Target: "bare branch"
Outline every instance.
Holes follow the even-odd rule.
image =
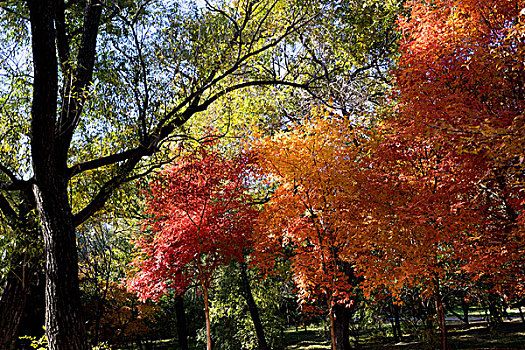
[[[90,0],[87,5],[85,15],[81,42],[77,58],[77,67],[71,87],[65,91],[64,99],[59,121],[58,135],[60,138],[60,146],[59,150],[63,159],[67,159],[67,154],[71,140],[73,134],[79,121],[86,95],[84,91],[92,79],[96,52],[96,45],[100,20],[102,12],[102,5],[99,0]]]

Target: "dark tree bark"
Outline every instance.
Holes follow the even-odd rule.
[[[403,335],[402,333],[400,319],[400,306],[392,302],[391,307],[393,316],[392,329],[393,334],[395,342],[401,341]]]
[[[75,231],[72,222],[72,217],[64,184],[56,184],[52,187],[48,183],[45,187],[36,185],[34,189],[37,205],[43,229],[46,261],[45,265],[46,283],[45,294],[46,310],[45,325],[50,349],[58,350],[63,349],[88,349],[86,333],[82,317],[80,299],[78,275],[78,262]]]
[[[247,267],[245,262],[240,263],[241,287],[242,292],[247,304],[255,329],[258,342],[258,346],[259,350],[269,350],[270,348],[267,343],[264,331],[257,306],[253,297],[247,272]]]
[[[469,302],[467,302],[465,298],[462,298],[461,301],[461,305],[463,313],[463,320],[467,326],[468,324],[469,326]]]
[[[435,284],[434,299],[437,316],[438,325],[440,329],[442,350],[448,350],[449,348],[445,318],[445,312],[443,304],[442,296],[441,296],[439,279],[437,277],[435,280]]]
[[[50,349],[87,349],[87,337],[81,315],[78,281],[78,262],[75,233],[67,190],[67,158],[59,157],[58,144],[55,134],[58,84],[57,61],[55,48],[54,9],[55,1],[31,0],[29,4],[31,26],[34,69],[33,100],[31,129],[32,137],[32,154],[34,177],[33,189],[38,213],[40,217],[45,246],[46,302],[45,327]]]
[[[350,350],[352,347],[349,340],[349,326],[352,312],[351,308],[341,304],[337,304],[332,307],[334,315],[334,324],[336,347],[337,350]]]
[[[183,294],[175,296],[175,308],[177,323],[176,323],[178,338],[179,345],[182,350],[189,350],[188,337],[187,326],[184,308],[184,301]]]
[[[85,328],[82,319],[78,275],[78,261],[75,230],[67,189],[69,178],[67,163],[68,151],[78,116],[81,111],[81,102],[75,102],[74,106],[67,105],[57,122],[58,92],[58,65],[56,43],[55,18],[59,19],[56,0],[28,0],[31,28],[34,74],[31,118],[31,145],[34,176],[33,191],[37,210],[40,218],[45,247],[45,267],[46,281],[45,296],[46,308],[45,327],[50,349],[74,349],[83,350],[88,348]],[[71,91],[81,90],[91,79],[98,25],[90,23],[100,18],[100,3],[88,2],[79,53],[75,84]],[[78,98],[68,98],[69,101],[78,101]],[[57,28],[62,28],[59,20]],[[63,47],[58,50],[63,51]]]
[[[146,125],[146,114],[156,108],[150,104],[148,97],[148,77],[147,61],[141,56],[137,61],[143,81],[144,97],[135,96],[141,111],[139,121],[128,119],[133,122],[140,123],[132,147],[96,157],[68,167],[68,159],[75,132],[83,114],[83,107],[87,98],[97,55],[97,39],[103,7],[122,10],[114,4],[104,4],[99,0],[86,0],[83,19],[76,18],[68,24],[64,0],[27,0],[31,33],[31,46],[33,66],[31,121],[31,152],[33,176],[30,180],[19,180],[7,167],[0,165],[0,170],[9,177],[9,181],[0,181],[0,190],[17,191],[23,187],[31,189],[35,207],[40,220],[45,248],[46,304],[45,326],[50,349],[87,349],[87,339],[80,306],[78,272],[78,259],[76,246],[75,227],[96,213],[101,208],[120,185],[139,176],[132,173],[138,163],[158,150],[159,145],[195,114],[205,110],[218,99],[236,90],[252,86],[278,85],[305,88],[314,83],[316,78],[303,84],[292,81],[281,81],[272,76],[251,78],[243,82],[233,83],[214,92],[210,88],[217,86],[229,76],[241,72],[251,58],[279,45],[285,37],[297,31],[314,17],[300,14],[286,30],[260,49],[248,51],[236,57],[235,61],[219,75],[216,69],[201,81],[197,81],[178,104],[168,111],[163,111],[160,119],[154,118],[153,125]],[[68,189],[69,181],[78,174],[110,165],[116,169],[99,187],[96,194],[89,198],[87,205],[72,214]],[[243,28],[230,39],[232,44],[236,42]],[[246,14],[246,22],[256,19],[253,14]],[[131,26],[142,11],[137,11],[134,19],[128,22]],[[62,82],[59,88],[59,69]],[[78,15],[77,8],[70,15]],[[137,42],[136,50],[140,50],[141,45]],[[254,36],[253,44],[258,42]]]
[[[14,348],[14,344],[18,334],[18,328],[26,301],[27,294],[32,277],[31,271],[25,271],[25,268],[21,263],[13,269],[15,270],[9,272],[2,288],[2,293],[0,297],[0,349],[9,349]]]

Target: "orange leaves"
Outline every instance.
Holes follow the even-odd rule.
[[[390,237],[389,229],[397,230],[406,229],[420,256],[411,256],[406,241],[396,239],[395,252],[407,258],[396,266],[412,264],[411,271],[419,271],[422,277],[427,273],[420,266],[441,274],[453,270],[456,265],[474,274],[498,276],[493,283],[502,283],[501,272],[523,260],[523,245],[516,236],[523,222],[517,214],[523,212],[524,206],[518,203],[523,197],[524,180],[521,156],[525,151],[519,126],[525,105],[524,46],[523,26],[525,1],[500,0],[467,1],[442,0],[435,2],[411,1],[411,16],[399,22],[406,37],[402,43],[399,67],[395,72],[398,88],[395,92],[398,115],[385,123],[386,145],[379,146],[376,169],[382,169],[389,181],[384,181],[384,186],[395,185],[391,202],[395,213],[389,227],[383,226],[382,231]]]
[[[300,125],[294,125],[290,131],[259,141],[257,146],[260,171],[277,183],[278,187],[270,202],[265,205],[257,227],[255,245],[258,261],[267,261],[268,254],[273,254],[268,248],[279,251],[285,246],[293,248],[292,267],[301,298],[305,300],[322,295],[329,299],[336,295],[343,295],[351,290],[350,279],[352,272],[343,267],[345,261],[350,260],[352,248],[355,244],[353,231],[357,225],[358,214],[354,207],[359,198],[357,183],[361,165],[357,156],[361,151],[357,145],[363,136],[352,127],[348,121],[319,109],[313,112],[314,117]]]
[[[511,123],[515,113],[523,110],[523,91],[515,90],[523,78],[516,74],[519,66],[523,71],[523,40],[517,33],[520,21],[519,10],[525,6],[524,1],[462,1],[442,0],[431,4],[415,1],[409,3],[412,12],[409,20],[401,21],[401,27],[407,35],[402,45],[402,56],[400,60],[400,67],[396,72],[396,79],[401,91],[401,112],[419,113],[414,125],[420,128],[431,126],[447,128],[458,133],[454,137],[475,137],[476,133],[469,135],[471,128],[486,124],[492,127],[506,127]]]

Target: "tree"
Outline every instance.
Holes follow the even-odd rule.
[[[434,300],[444,344],[446,343],[442,289],[444,283],[453,281],[465,263],[462,253],[464,245],[468,244],[467,233],[477,231],[480,225],[478,208],[471,205],[476,193],[475,185],[480,175],[477,168],[481,163],[474,157],[467,163],[463,154],[455,152],[443,139],[405,135],[395,127],[387,128],[376,133],[377,139],[369,143],[371,158],[366,174],[365,192],[368,197],[369,217],[363,229],[363,240],[360,245],[362,249],[357,259],[359,268],[365,279],[363,285],[366,291],[385,288],[397,295],[404,287],[420,287],[424,297]]]
[[[312,120],[291,127],[289,132],[266,138],[257,143],[260,171],[277,184],[277,188],[262,212],[257,228],[255,247],[258,265],[262,269],[271,269],[276,255],[280,257],[285,246],[293,248],[292,269],[300,298],[304,301],[320,299],[328,304],[332,349],[348,349],[348,325],[342,327],[339,323],[345,319],[344,312],[338,317],[334,317],[335,310],[346,311],[354,303],[352,289],[358,284],[352,267],[359,226],[362,220],[360,207],[356,206],[360,193],[356,184],[359,180],[360,169],[358,140],[360,136],[358,130],[343,118],[320,108],[313,112]]]
[[[142,161],[157,152],[163,141],[174,136],[186,121],[224,95],[247,86],[281,84],[300,87],[315,81],[300,74],[275,74],[272,69],[264,70],[264,55],[279,47],[286,38],[299,31],[315,16],[306,3],[264,1],[255,4],[250,1],[192,10],[177,4],[153,1],[104,3],[96,0],[71,3],[47,1],[12,2],[2,7],[2,57],[8,66],[2,73],[2,85],[10,88],[2,90],[3,106],[15,106],[2,116],[2,128],[8,128],[10,147],[2,152],[0,194],[16,191],[31,192],[39,215],[45,244],[46,294],[46,331],[51,349],[86,349],[86,336],[80,310],[75,228],[99,210],[121,184],[140,176]],[[71,202],[71,191],[82,191],[84,200],[77,206]]]
[[[148,195],[147,212],[150,216],[145,223],[145,229],[152,232],[139,236],[136,245],[139,250],[139,255],[133,263],[136,273],[128,282],[129,288],[139,294],[143,299],[148,298],[157,299],[170,288],[181,292],[193,281],[199,284],[203,291],[206,323],[207,348],[211,350],[211,335],[209,309],[209,292],[213,279],[213,272],[218,266],[226,264],[233,259],[243,262],[243,250],[249,242],[256,210],[250,206],[247,188],[249,156],[239,156],[228,159],[208,145],[202,145],[195,151],[182,156],[176,164],[167,167],[150,183],[151,191]]]
[[[405,36],[401,44],[401,56],[395,74],[397,86],[393,92],[396,113],[384,121],[370,170],[369,187],[378,211],[371,220],[368,253],[363,255],[362,267],[368,269],[367,283],[397,288],[404,284],[425,283],[435,299],[444,350],[447,346],[441,291],[444,281],[454,281],[454,275],[468,272],[474,281],[483,276],[491,281],[493,290],[503,288],[512,293],[513,286],[519,285],[524,276],[519,270],[523,260],[523,236],[520,213],[522,209],[523,168],[518,155],[523,152],[520,131],[524,104],[522,64],[524,51],[520,13],[524,3],[501,1],[443,1],[430,3],[414,1],[409,4],[410,16],[399,22]]]
[[[468,260],[467,270],[476,278],[487,275],[496,289],[507,289],[509,293],[524,278],[519,269],[523,261],[523,213],[523,163],[521,159],[523,152],[523,111],[525,103],[524,80],[521,67],[525,55],[523,36],[523,2],[492,1],[472,2],[444,1],[431,5],[416,1],[411,4],[411,18],[401,22],[406,38],[401,47],[400,67],[396,70],[396,81],[399,87],[399,118],[395,125],[407,134],[420,135],[433,135],[448,140],[448,147],[462,156],[455,166],[463,170],[475,161],[478,175],[471,179],[478,190],[473,203],[480,209],[483,220],[463,247],[463,258]]]
[[[41,240],[41,231],[31,202],[32,198],[18,193],[8,197],[0,197],[0,205],[5,211],[0,213],[0,245],[3,257],[0,267],[0,280],[1,284],[0,305],[0,346],[7,349],[13,346],[18,334],[19,322],[25,306],[26,295],[29,290],[34,276],[42,267],[43,246]]]

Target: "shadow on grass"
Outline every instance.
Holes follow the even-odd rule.
[[[451,350],[460,349],[476,349],[480,350],[493,349],[503,349],[510,350],[525,349],[525,324],[520,322],[506,322],[497,328],[491,329],[487,326],[485,322],[477,322],[469,326],[459,325],[451,325],[448,327],[449,344]],[[308,331],[288,331],[285,333],[287,346],[285,350],[330,350],[330,345],[328,335],[319,330],[310,330]],[[407,335],[402,342],[395,343],[392,339],[387,338],[377,339],[369,339],[358,346],[359,349],[440,349],[435,347],[431,347],[424,343]]]

